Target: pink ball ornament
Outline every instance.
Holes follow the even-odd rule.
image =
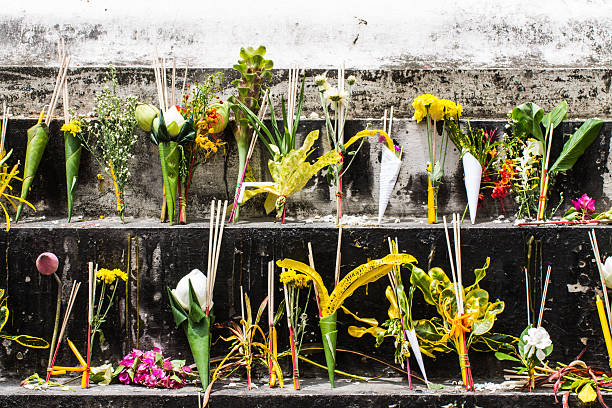
[[[50,252],[44,252],[37,257],[36,264],[37,270],[43,275],[49,276],[56,272],[58,268],[59,261],[56,255]]]

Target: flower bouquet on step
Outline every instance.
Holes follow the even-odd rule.
[[[22,186],[21,193],[15,216],[15,222],[18,222],[23,210],[23,206],[27,203],[27,197],[33,183],[36,173],[49,140],[49,126],[51,122],[57,101],[66,77],[68,66],[71,58],[64,53],[63,43],[58,43],[58,53],[60,66],[47,112],[46,119],[44,108],[41,112],[38,122],[33,126],[27,130],[27,143]]]
[[[356,268],[338,282],[333,291],[329,294],[320,275],[310,266],[298,261],[287,259],[276,261],[279,267],[293,270],[298,274],[302,274],[312,279],[319,308],[320,328],[330,384],[333,389],[335,385],[335,370],[337,330],[336,326],[338,309],[343,308],[344,301],[353,294],[356,289],[366,284],[371,283],[388,274],[394,266],[416,263],[416,259],[409,254],[390,254],[381,259],[373,260]]]
[[[188,340],[204,390],[209,386],[210,376],[210,363],[211,327],[214,322],[214,317],[212,313],[213,301],[213,293],[225,222],[225,213],[227,209],[227,202],[225,200],[222,211],[220,200],[216,208],[214,200],[211,204],[208,261],[208,277],[199,270],[195,269],[181,279],[175,289],[167,288],[168,295],[175,323],[177,327],[182,325]]]
[[[471,223],[474,224],[475,220],[480,196],[481,182],[485,178],[490,179],[489,175],[497,150],[499,142],[495,141],[495,130],[487,131],[483,129],[473,129],[468,119],[467,123],[467,133],[462,130],[457,116],[453,117],[449,116],[445,116],[445,127],[448,133],[450,139],[460,151],[464,169],[464,179]],[[452,106],[447,110],[453,111]]]
[[[451,101],[447,100],[440,100],[436,96],[429,94],[424,94],[415,98],[412,105],[415,111],[413,118],[418,123],[425,118],[427,121],[426,136],[427,136],[429,160],[427,164],[428,182],[428,224],[437,223],[437,212],[438,206],[437,202],[438,190],[442,183],[448,142],[448,133],[443,129],[439,146],[437,146],[437,122],[445,119],[454,118],[458,119],[462,113],[462,106]]]
[[[131,176],[128,165],[133,157],[133,149],[139,139],[134,133],[138,124],[135,113],[138,102],[134,96],[122,97],[118,94],[119,87],[115,67],[111,65],[105,79],[105,84],[102,91],[96,97],[94,103],[95,120],[88,127],[88,132],[82,132],[77,135],[81,138],[82,146],[91,153],[94,158],[112,179],[115,193],[116,209],[123,222],[125,213],[124,193]]]
[[[531,183],[527,194],[522,182],[513,192],[519,201],[519,211],[516,216],[520,218],[525,216],[530,218],[535,215],[538,221],[551,217],[555,212],[558,206],[547,214],[548,189],[556,174],[570,170],[585,151],[594,141],[598,136],[603,125],[603,121],[592,118],[588,119],[571,135],[567,138],[559,155],[550,167],[550,160],[553,137],[553,131],[566,119],[568,107],[567,102],[563,101],[547,113],[535,103],[529,102],[515,107],[512,112],[509,123],[511,137],[508,143],[509,158],[517,161],[518,173],[525,177],[535,177],[529,175],[536,173],[537,183]],[[523,144],[525,149],[530,137],[536,139],[542,148],[541,163],[540,168],[531,169],[530,172],[518,167],[522,164],[520,158],[525,156],[522,150],[514,148],[513,144]],[[536,204],[532,203],[535,195]],[[563,202],[561,197],[559,205]],[[534,194],[532,190],[538,190]]]

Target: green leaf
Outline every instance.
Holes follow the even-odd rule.
[[[582,124],[578,130],[566,141],[559,156],[550,169],[550,173],[560,172],[570,170],[585,151],[594,141],[597,137],[603,125],[603,121],[602,120],[590,118]]]
[[[488,268],[490,265],[490,257],[486,257],[485,263],[482,268],[478,268],[474,270],[475,280],[474,284],[465,289],[466,292],[468,292],[475,288],[477,288],[480,281],[486,276],[486,272]]]
[[[497,316],[499,314],[504,311],[505,305],[504,301],[498,301],[493,303],[489,303],[484,315],[481,319],[477,320],[473,323],[472,329],[473,335],[482,335],[486,333],[491,330],[493,326]]]
[[[503,361],[511,361],[520,362],[521,360],[515,357],[505,353],[501,352],[495,352],[495,356],[498,360]]]
[[[244,76],[246,73],[246,69],[247,69],[245,64],[234,64],[233,67],[233,69],[239,72]],[[239,81],[238,79],[237,81]]]
[[[534,103],[529,102],[518,106],[513,109],[511,116],[516,121],[519,128],[527,134],[533,136],[543,143],[545,143],[540,124],[545,113],[541,107]]]
[[[170,304],[176,327],[180,326],[188,317],[185,310],[176,299],[174,295],[169,287],[167,287],[167,290]]]
[[[550,112],[546,114],[542,117],[542,125],[548,130],[552,125],[552,129],[556,128],[567,116],[567,110],[568,106],[566,101],[562,101]]]
[[[410,279],[410,284],[418,288],[423,294],[424,298],[427,303],[432,305],[436,304],[432,296],[430,288],[433,281],[431,277],[426,274],[423,270],[415,266],[412,266],[412,271]]]
[[[189,311],[189,320],[198,323],[204,318],[206,317],[205,313],[203,312],[202,307],[199,303],[194,289],[191,280],[188,280],[189,286],[189,300],[190,304]]]

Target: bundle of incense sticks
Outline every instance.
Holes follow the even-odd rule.
[[[4,149],[6,137],[7,126],[8,122],[8,118],[10,114],[10,108],[7,107],[6,101],[4,101],[3,104],[3,112],[1,128],[0,141],[0,154],[4,155],[4,153],[5,149]]]
[[[93,319],[93,312],[95,299],[96,287],[96,273],[93,262],[88,262],[88,273],[89,277],[88,288],[89,289],[88,296],[88,331],[87,344],[86,365],[86,369],[83,376],[81,387],[84,388],[89,388],[89,377],[91,365],[91,335]]]
[[[64,41],[62,38],[58,43],[58,57],[60,65],[51,99],[49,105],[46,118],[45,119],[45,124],[49,126],[53,116],[60,92],[66,79],[67,71],[71,58],[72,57],[66,54]],[[44,118],[44,109],[39,119],[39,123]]]
[[[239,204],[238,202],[248,167],[251,156],[252,156],[256,141],[257,141],[257,132],[254,128],[251,138],[251,140],[247,154],[244,167],[241,170],[240,182],[237,186],[234,201],[232,207],[231,213],[228,219],[228,223],[234,221],[238,211]],[[268,105],[268,98],[269,90],[266,91],[262,99],[262,103],[259,110],[258,115],[258,119],[262,121],[267,111]]]
[[[464,305],[462,280],[461,259],[461,247],[460,218],[459,214],[454,213],[452,222],[454,238],[454,248],[455,258],[453,263],[453,252],[450,241],[447,222],[445,215],[443,218],[445,233],[453,282],[453,286],[456,298],[457,308],[457,312],[456,319],[461,319],[464,315]],[[474,391],[474,385],[470,365],[466,339],[465,338],[465,332],[461,331],[456,344],[460,362],[463,382],[467,391]]]
[[[294,329],[292,325],[292,315],[293,311],[291,307],[293,303],[288,291],[286,283],[283,283],[284,295],[287,320],[290,338],[290,344],[293,370],[292,371],[292,376],[295,390],[299,390],[300,388],[298,368],[297,353],[295,341],[295,334]],[[283,274],[285,271],[285,267],[282,270]]]
[[[46,382],[48,382],[52,373],[54,370],[55,363],[58,351],[66,329],[67,325],[78,291],[80,287],[81,283],[74,281],[72,286],[64,316],[52,359],[47,370]]]
[[[221,200],[218,201],[215,216],[215,200],[211,201],[210,218],[209,243],[207,275],[206,295],[205,308],[206,314],[208,317],[213,304],[213,291],[215,283],[221,246],[224,230],[225,220],[225,216],[227,209],[228,202],[226,199],[223,203],[223,210],[221,210]]]

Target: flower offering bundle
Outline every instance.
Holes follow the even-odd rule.
[[[415,258],[407,254],[390,254],[381,259],[373,260],[356,268],[338,282],[333,291],[329,294],[320,275],[310,266],[298,261],[287,259],[276,261],[279,267],[293,270],[312,279],[314,285],[320,312],[319,317],[319,322],[330,384],[333,389],[335,385],[335,365],[337,330],[336,325],[338,309],[343,308],[344,301],[353,294],[356,289],[366,284],[371,283],[388,274],[392,269],[394,265],[411,264],[416,262]]]
[[[46,118],[44,108],[41,113],[37,124],[27,130],[27,140],[26,155],[24,165],[24,172],[21,193],[15,216],[15,222],[18,222],[23,210],[23,206],[27,203],[27,197],[30,190],[41,160],[49,140],[48,129],[50,123],[52,119],[56,104],[63,85],[65,81],[68,67],[70,62],[70,56],[66,55],[64,51],[63,42],[58,42],[58,55],[60,65],[56,79],[54,88],[49,105]]]
[[[69,111],[68,86],[68,80],[64,81],[63,91],[64,123],[60,130],[64,132],[64,141],[66,178],[68,213],[68,222],[72,221],[71,220],[74,203],[74,194],[78,176],[81,158],[82,146],[80,134],[82,131],[81,121],[78,119],[71,119]]]
[[[120,364],[115,370],[111,377],[117,377],[119,382],[126,385],[143,385],[149,388],[156,388],[179,389],[187,385],[187,381],[193,376],[191,368],[185,364],[185,360],[171,360],[170,358],[164,357],[160,348],[155,347],[151,350],[145,351],[134,349],[121,360]]]
[[[215,318],[212,313],[213,301],[213,292],[215,281],[224,229],[227,201],[224,202],[222,211],[220,200],[215,210],[215,201],[211,201],[208,255],[208,263],[207,276],[199,270],[195,269],[181,279],[175,289],[167,288],[168,295],[176,327],[183,326],[195,361],[202,384],[203,389],[208,389],[210,378],[210,351],[211,341],[210,330]]]
[[[437,122],[441,120],[457,120],[462,114],[462,106],[451,101],[447,100],[441,100],[435,96],[430,94],[424,94],[415,98],[412,105],[415,111],[413,118],[418,123],[426,117],[427,123],[426,133],[428,145],[429,162],[427,163],[428,181],[428,223],[432,224],[437,222],[437,211],[438,207],[437,202],[438,189],[441,184],[444,173],[445,162],[449,136],[447,132],[442,131],[441,140],[438,150],[436,150],[437,132]]]

